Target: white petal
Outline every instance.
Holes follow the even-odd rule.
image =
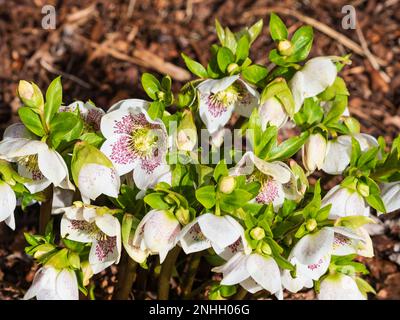
[[[266,130],[266,127],[268,123],[277,127],[280,128],[287,122],[288,116],[282,104],[274,97],[272,97],[264,102],[259,108],[259,115],[260,117],[262,130]]]
[[[78,186],[82,196],[87,197],[94,201],[99,195],[104,194],[111,197],[116,198],[118,197],[120,186],[120,178],[117,174],[114,168],[109,168],[105,166],[93,163],[83,165],[79,173],[78,180]]]
[[[306,282],[306,284],[310,284],[309,280],[318,280],[323,275],[327,272],[331,259],[331,254],[329,253],[319,259],[316,263],[311,263],[313,264],[306,265],[296,262],[295,262],[297,270],[297,273],[305,278]]]
[[[392,183],[383,183],[381,186],[381,196],[385,206],[387,214],[396,210],[400,209],[400,182],[394,182]]]
[[[10,218],[14,216],[14,211],[16,207],[16,197],[14,192],[10,186],[4,182],[0,181],[0,222]],[[15,229],[15,221],[14,223],[14,228],[11,229]],[[11,218],[8,222],[12,222]],[[9,226],[12,227],[12,224]]]
[[[54,214],[56,210],[62,208],[68,207],[72,205],[73,201],[74,192],[71,190],[67,190],[55,187],[53,190],[52,211]]]
[[[240,284],[244,289],[253,294],[262,290],[264,289],[259,285],[251,278],[250,277],[245,280],[241,282],[240,283]]]
[[[260,96],[257,90],[252,87],[245,82],[241,80],[239,80],[239,85],[243,85],[244,92],[242,97],[235,104],[234,111],[240,115],[248,118],[251,116],[252,112],[259,104],[259,100]]]
[[[197,89],[202,93],[216,93],[225,90],[237,80],[239,79],[239,75],[232,75],[234,76],[225,77],[221,79],[209,79],[204,81],[198,85]]]
[[[37,300],[59,300],[60,298],[56,291],[56,279],[58,272],[52,267],[42,267],[36,274],[32,285],[30,289],[29,289],[24,297],[25,300],[30,299],[36,295]]]
[[[95,219],[95,222],[98,228],[108,236],[112,237],[117,236],[118,232],[120,229],[120,225],[118,219],[113,216],[110,214],[106,214],[102,215],[98,215]]]
[[[307,235],[300,239],[293,249],[292,253],[295,258],[302,264],[308,265],[318,263],[319,260],[331,251],[334,237],[334,233],[331,229],[324,228],[319,231],[315,233]]]
[[[41,172],[46,178],[54,184],[54,186],[58,186],[64,180],[68,173],[68,169],[63,159],[59,153],[51,149],[46,149],[48,150],[43,150],[38,153],[38,165]]]
[[[70,240],[86,243],[92,242],[94,234],[94,225],[82,219],[80,220],[74,219],[76,220],[70,220],[65,214],[61,220],[61,237],[66,237]]]
[[[305,97],[305,86],[304,82],[305,82],[304,76],[302,72],[298,71],[298,73],[297,71],[289,82],[289,86],[293,96],[295,104],[295,108],[294,113],[297,113],[300,109],[304,101]]]
[[[179,237],[179,241],[182,248],[186,254],[189,254],[195,252],[201,251],[211,247],[210,241],[205,237],[200,228],[198,224],[197,219],[196,219],[190,223],[183,228],[180,233]]]
[[[198,219],[198,223],[202,232],[208,240],[209,240],[217,246],[222,249],[228,246],[233,243],[241,236],[240,232],[229,220],[224,217],[217,216],[210,213],[201,215]]]
[[[150,104],[149,102],[141,99],[125,99],[117,102],[108,109],[108,113],[110,113],[116,110],[123,109],[132,108],[132,107],[141,109],[146,110],[147,110]]]
[[[241,255],[239,259],[235,260],[233,265],[230,267],[228,273],[227,271],[223,272],[223,278],[221,282],[222,285],[234,285],[243,281],[250,277],[250,273],[247,269],[247,263],[246,265],[247,258],[250,256],[245,255]]]
[[[39,169],[34,169],[34,171],[33,171],[29,168],[23,165],[19,164],[18,165],[18,174],[24,177],[32,180],[32,181],[24,183],[24,185],[29,191],[29,192],[33,194],[42,191],[48,187],[51,183],[47,178],[43,176]]]
[[[63,269],[58,275],[56,281],[56,290],[59,297],[63,300],[79,300],[79,293],[77,279],[75,274],[72,270]]]
[[[223,128],[230,119],[234,109],[234,106],[232,105],[227,106],[216,111],[211,111],[208,101],[209,95],[200,95],[199,102],[199,110],[200,116],[202,120],[206,126],[210,134],[212,134]]]
[[[35,135],[28,131],[24,125],[25,124],[20,123],[16,123],[11,125],[5,129],[3,137],[4,139],[9,138],[23,138],[33,140],[36,138]]]
[[[22,138],[8,138],[0,142],[0,158],[11,159],[36,154],[44,150],[48,150],[48,146],[43,142],[37,140],[33,140]]]
[[[329,174],[335,175],[340,174],[346,169],[350,162],[351,150],[351,137],[344,135],[340,136],[336,139],[328,141],[327,150],[325,160],[322,166],[322,170]]]
[[[26,300],[33,299],[31,298],[35,297],[42,287],[42,286],[46,284],[45,280],[46,274],[46,268],[42,267],[36,273],[33,280],[32,284],[25,294],[23,299]]]
[[[141,166],[137,166],[134,171],[133,174],[135,184],[139,189],[144,190],[154,187],[157,183],[162,182],[166,182],[171,184],[171,173],[170,166],[166,164],[160,164],[151,172],[145,169]]]
[[[372,147],[376,147],[380,145],[379,144],[375,137],[372,136],[364,133],[358,133],[360,134],[355,134],[354,137],[359,143],[360,145],[361,151],[365,152],[366,151]]]
[[[293,293],[296,293],[301,290],[305,287],[309,280],[309,279],[298,273],[297,272],[296,278],[292,278],[292,277],[289,270],[283,270],[282,276],[281,279],[283,287]]]
[[[89,255],[89,262],[91,266],[93,273],[96,274],[102,271],[111,265],[117,262],[119,258],[120,254],[118,247],[118,237],[106,237],[105,239],[99,240],[95,240],[93,241]]]
[[[278,265],[272,257],[265,257],[258,254],[251,254],[247,259],[246,263],[248,272],[249,272],[251,277],[261,286],[266,290],[273,294],[277,292],[281,289],[281,284],[280,271]]]
[[[340,274],[335,274],[337,275],[332,275],[324,279],[321,283],[320,287],[320,291],[318,295],[318,300],[366,300],[358,288],[356,282],[350,277],[346,275]]]

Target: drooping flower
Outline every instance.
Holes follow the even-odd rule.
[[[0,180],[0,222],[4,221],[11,229],[15,230],[15,222],[14,211],[16,207],[16,196],[14,192],[10,186],[6,183]]]
[[[321,169],[324,162],[326,153],[327,143],[324,137],[321,134],[317,133],[316,134],[312,134],[302,148],[302,157],[304,166],[308,172],[313,172],[317,169]]]
[[[261,123],[262,130],[265,130],[268,123],[277,127],[280,128],[285,125],[289,117],[285,110],[284,106],[280,103],[278,99],[273,96],[265,101],[262,105],[260,105],[258,110]]]
[[[179,238],[180,244],[185,253],[188,254],[204,250],[208,248],[212,247],[216,253],[226,260],[233,256],[236,252],[243,251],[248,252],[250,249],[245,239],[243,227],[235,219],[228,215],[219,216],[209,213],[201,215],[185,226],[180,233]]]
[[[251,293],[254,293],[264,289],[275,295],[280,299],[282,299],[282,289],[279,266],[273,258],[269,256],[265,256],[257,253],[247,254],[243,252],[238,252],[223,265],[212,269],[213,272],[223,273],[223,278],[221,282],[222,285],[232,285],[239,284],[244,288]]]
[[[332,140],[328,141],[326,152],[325,160],[322,166],[322,170],[327,173],[334,175],[340,174],[346,169],[350,162],[352,144],[350,135],[343,135]],[[373,136],[366,134],[360,133],[352,136],[359,142],[362,153],[363,152],[367,151],[369,148],[378,146],[377,140]]]
[[[357,192],[342,186],[338,185],[331,188],[322,200],[322,206],[325,206],[331,204],[329,215],[329,219],[334,219],[347,216],[368,216],[370,212],[370,208],[362,196]]]
[[[85,103],[81,101],[75,101],[69,105],[60,107],[59,112],[74,112],[79,109],[79,114],[84,122],[84,132],[96,132],[100,130],[101,119],[106,112],[100,108],[96,107],[91,101]]]
[[[71,164],[72,175],[75,182],[80,191],[82,198],[85,203],[89,203],[91,200],[95,200],[99,195],[104,194],[114,198],[118,197],[120,186],[120,179],[112,163],[101,151],[85,142],[80,142],[75,144],[73,156]]]
[[[152,210],[146,214],[138,225],[133,238],[128,241],[128,253],[132,259],[139,263],[143,263],[149,255],[154,255],[158,254],[160,258],[160,263],[162,263],[171,249],[175,246],[178,240],[178,236],[181,229],[180,224],[176,217],[171,212],[164,210]]]
[[[386,209],[386,213],[389,213],[397,210],[400,209],[400,181],[395,181],[397,182],[386,183],[382,183],[380,187],[381,189],[381,197]]]
[[[24,296],[24,300],[28,300],[35,297],[39,300],[79,300],[79,295],[78,284],[76,274],[72,270],[66,269],[58,270],[50,266],[44,266],[37,271],[33,280],[33,283]]]
[[[12,162],[17,163],[18,167],[18,173],[23,177],[30,179],[31,181],[24,183],[26,187],[32,194],[43,190],[48,186],[53,183],[54,186],[66,189],[75,189],[69,179],[69,175],[67,166],[61,155],[53,149],[49,148],[47,144],[41,141],[27,130],[23,124],[18,123],[10,126],[5,130],[4,139],[0,143],[0,158]]]
[[[89,262],[95,275],[114,263],[118,263],[121,255],[121,228],[118,219],[111,214],[112,210],[105,207],[99,207],[91,205],[87,205],[80,202],[75,202],[73,206],[59,209],[54,211],[56,214],[60,213],[64,213],[61,222],[61,237],[71,240],[84,243],[92,243],[89,255]]]
[[[362,293],[358,287],[356,281],[350,276],[338,273],[327,276],[321,283],[318,297],[319,300],[366,300],[366,297]]]
[[[248,179],[252,181],[258,181],[261,185],[259,193],[255,199],[255,202],[263,204],[267,204],[272,203],[275,209],[279,208],[283,203],[285,198],[296,200],[298,199],[300,195],[297,188],[296,178],[288,166],[284,163],[279,161],[267,162],[255,156],[253,152],[249,151],[244,154],[242,158],[235,167],[230,170],[230,175],[234,176],[245,175],[249,177]]]
[[[295,113],[299,111],[305,99],[316,96],[325,90],[325,89],[333,84],[336,78],[337,72],[336,66],[329,57],[319,57],[308,60],[300,71],[297,71],[289,82],[289,86],[292,92],[295,103]]]
[[[166,164],[165,157],[168,147],[168,136],[163,122],[159,119],[153,120],[148,116],[146,109],[149,105],[146,101],[135,99],[129,99],[121,102],[112,107],[108,113],[102,117],[101,124],[101,132],[107,140],[102,144],[101,151],[108,156],[120,176],[128,173],[133,170],[134,181],[139,189],[146,189],[161,181],[170,182],[171,174],[169,166]]]
[[[197,88],[199,95],[199,110],[200,116],[211,135],[225,126],[234,111],[243,116],[248,117],[250,116],[253,109],[258,106],[259,96],[257,91],[246,83],[239,79],[239,75],[235,75],[219,79],[208,79],[199,84]]]

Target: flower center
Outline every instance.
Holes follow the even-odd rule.
[[[215,117],[219,117],[223,113],[227,111],[228,107],[232,105],[241,99],[243,92],[242,88],[238,84],[234,83],[226,89],[224,90],[208,96],[208,105],[210,113]]]
[[[264,179],[264,181],[260,181],[262,185],[261,186],[259,193],[256,198],[256,202],[263,204],[266,204],[271,203],[277,198],[279,194],[278,189],[276,182],[270,179]]]
[[[36,154],[20,157],[17,161],[18,164],[24,167],[31,173],[33,181],[34,180],[40,180],[44,178],[43,174],[41,172],[38,165],[38,156],[39,155]]]
[[[147,158],[153,155],[153,150],[157,145],[158,140],[158,136],[154,130],[145,126],[144,128],[140,128],[136,129],[132,132],[131,139],[131,143],[130,145],[133,151],[141,158]]]

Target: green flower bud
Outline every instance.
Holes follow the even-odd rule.
[[[158,100],[163,101],[165,97],[165,93],[163,91],[159,91],[156,93]]]
[[[183,117],[177,131],[176,143],[179,150],[186,151],[192,151],[197,144],[197,131],[196,126],[194,122],[192,113],[188,110],[184,110]]]
[[[169,204],[171,204],[169,205],[175,204],[175,200],[171,197],[168,195],[167,194],[164,198],[164,201]]]
[[[55,249],[54,245],[47,243],[46,244],[42,244],[36,247],[35,250],[36,250],[33,256],[36,259],[38,259],[44,255]]]
[[[281,55],[286,56],[290,56],[293,52],[293,47],[292,43],[288,40],[280,40],[278,44],[278,50]]]
[[[231,176],[226,176],[222,178],[219,183],[219,188],[220,192],[227,194],[228,194],[232,193],[235,188],[236,182],[235,183],[235,178]]]
[[[89,261],[85,261],[81,263],[81,268],[83,273],[83,277],[82,281],[84,286],[86,286],[88,285],[90,280],[93,275],[93,272],[90,264]]]
[[[17,93],[22,102],[28,107],[39,110],[39,111],[43,111],[44,107],[44,99],[42,94],[40,90],[37,86],[36,84],[27,82],[28,81],[22,80],[21,79],[18,86]]]
[[[262,254],[263,253],[269,255],[273,252],[272,251],[271,248],[269,244],[265,242],[264,241],[261,247]]]
[[[187,224],[190,222],[190,214],[189,210],[182,207],[180,207],[175,211],[175,215],[177,219],[182,225],[186,225]]]
[[[344,120],[345,125],[346,125],[349,130],[351,134],[355,134],[360,133],[360,124],[358,120],[352,117],[346,117]]]
[[[359,181],[357,184],[357,190],[360,195],[364,197],[368,197],[370,193],[369,187],[366,183]]]
[[[228,73],[232,73],[233,72],[237,69],[239,68],[238,64],[234,63],[232,63],[228,65],[227,69]]]
[[[317,226],[317,221],[314,219],[310,219],[306,222],[306,226],[307,230],[311,232],[315,230]]]
[[[261,240],[265,238],[265,232],[263,228],[259,227],[254,227],[250,232],[250,236],[255,240]]]

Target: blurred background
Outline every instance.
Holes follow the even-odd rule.
[[[363,131],[375,136],[382,135],[389,144],[400,130],[400,0],[360,0],[356,1],[326,0],[301,1],[283,0],[277,1],[257,0],[123,0],[118,1],[100,0],[96,1],[82,0],[0,0],[0,132],[18,120],[16,111],[21,104],[15,94],[18,81],[22,79],[36,82],[44,91],[54,77],[62,75],[64,94],[63,101],[68,104],[75,100],[91,100],[99,107],[106,109],[116,101],[129,97],[146,98],[139,81],[142,72],[169,74],[173,79],[173,88],[177,91],[182,83],[192,77],[185,69],[180,55],[182,51],[206,65],[210,54],[208,49],[217,39],[214,29],[214,18],[235,31],[264,18],[264,30],[253,46],[251,56],[256,63],[267,64],[267,52],[274,46],[268,34],[268,16],[271,11],[278,13],[292,31],[304,24],[310,24],[314,27],[315,35],[311,56],[352,54],[353,63],[341,72],[351,94],[349,102],[350,112],[360,120]],[[23,231],[35,231],[35,213],[20,213],[17,218],[18,231],[14,233],[0,224],[0,299],[20,299],[32,280],[36,268],[29,257],[23,253],[24,244]],[[381,218],[382,223],[376,226],[374,240],[376,257],[372,259],[363,259],[371,272],[369,279],[377,291],[376,299],[400,299],[400,222],[398,212]],[[100,277],[95,292],[97,298],[107,299],[111,297],[116,277],[116,268],[112,268]],[[348,11],[341,12],[346,4],[355,7],[356,29],[344,29],[342,23]],[[55,29],[44,29],[42,23],[49,12],[43,9],[47,4],[55,7]],[[299,299],[310,299],[314,297],[311,291],[290,296]]]

